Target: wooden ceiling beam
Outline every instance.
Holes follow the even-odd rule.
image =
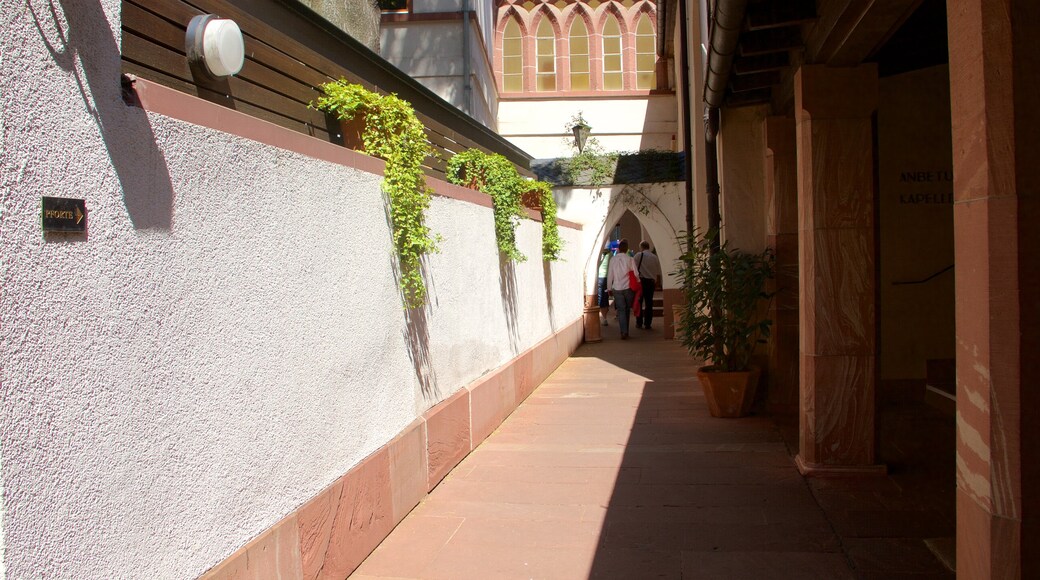
[[[759,56],[745,57],[738,58],[734,62],[734,72],[738,75],[743,75],[761,72],[774,71],[781,70],[790,65],[790,55],[786,52],[774,53]]]
[[[734,75],[731,79],[730,88],[734,93],[745,92],[765,88],[769,88],[779,83],[781,79],[779,70],[745,75]]]
[[[752,31],[766,30],[774,28],[796,26],[813,21],[816,17],[815,1],[811,0],[781,0],[750,3],[747,8],[747,30]]]
[[[743,56],[753,56],[785,51],[803,47],[799,29],[794,27],[786,27],[756,31],[746,31],[741,35],[739,47],[739,54]]]

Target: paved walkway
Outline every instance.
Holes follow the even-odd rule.
[[[615,327],[609,327],[603,343],[582,346],[416,508],[357,570],[352,579],[568,579],[600,578],[751,579],[840,579],[878,576],[853,573],[854,564],[805,480],[799,475],[774,421],[758,417],[731,420],[711,418],[694,376],[695,364],[677,344],[660,338],[660,331],[633,330],[633,340],[619,341]]]

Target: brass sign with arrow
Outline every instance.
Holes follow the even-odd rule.
[[[85,200],[80,199],[47,197],[42,197],[41,211],[42,227],[44,232],[84,233],[87,225]]]

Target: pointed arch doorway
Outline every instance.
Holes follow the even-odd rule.
[[[648,243],[652,252],[657,255],[657,244],[648,228],[634,211],[630,209],[624,209],[620,216],[612,225],[608,222],[605,228],[604,238],[597,247],[603,249],[609,247],[613,250],[619,240],[628,240],[630,253],[637,254],[641,251],[640,245],[644,240]],[[653,313],[651,327],[658,331],[666,331],[665,338],[671,338],[671,319],[665,317],[665,290],[658,284],[655,289],[653,303]],[[608,313],[601,310],[601,315],[608,325],[614,324],[616,312],[611,299]],[[658,256],[661,266],[661,273],[662,281],[666,276],[669,269],[664,259]],[[635,326],[636,322],[632,319],[631,324]]]

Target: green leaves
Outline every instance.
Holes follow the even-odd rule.
[[[500,154],[489,154],[477,149],[469,149],[452,157],[448,162],[447,178],[450,182],[482,191],[492,197],[494,213],[496,238],[499,250],[510,259],[516,262],[525,262],[527,258],[516,245],[516,228],[527,215],[521,201],[524,192],[537,191],[542,202],[543,226],[543,258],[552,261],[558,260],[562,247],[555,221],[556,209],[550,184],[538,181],[523,180],[512,163]]]
[[[394,246],[399,258],[401,288],[405,308],[415,308],[425,304],[426,289],[421,270],[423,255],[437,251],[438,236],[433,235],[425,223],[424,215],[430,204],[431,191],[426,185],[422,164],[426,157],[434,155],[426,136],[425,129],[409,103],[393,94],[381,95],[343,79],[320,86],[325,94],[310,105],[315,108],[329,113],[344,121],[363,116],[365,123],[361,136],[365,153],[382,157],[386,162],[382,187],[389,197]]]
[[[556,220],[557,208],[552,192],[552,188],[550,184],[541,181],[537,181],[532,183],[541,193],[542,218],[543,226],[542,247],[543,259],[547,261],[561,261],[563,242],[559,235],[558,225]]]
[[[723,244],[718,252],[711,253],[711,245],[719,233],[712,232],[702,238],[683,236],[679,238],[683,252],[678,262],[679,269],[672,274],[678,277],[684,296],[684,309],[676,329],[681,342],[694,357],[711,363],[717,370],[738,371],[747,369],[756,345],[769,337],[772,321],[764,317],[765,308],[772,294],[765,291],[767,280],[773,277],[775,268],[775,255],[770,248],[759,254],[751,254],[728,248],[728,244]]]
[[[527,217],[520,200],[524,185],[513,164],[500,154],[488,154],[478,149],[469,149],[452,157],[448,164],[447,175],[449,182],[470,187],[488,194],[492,197],[494,213],[496,238],[499,250],[510,259],[517,262],[524,262],[528,258],[517,248],[515,230],[520,221]]]

